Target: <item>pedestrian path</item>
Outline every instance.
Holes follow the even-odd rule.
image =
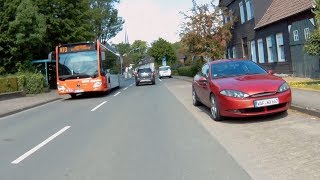
[[[41,105],[50,102],[58,100],[67,96],[59,96],[56,90],[53,90],[49,91],[51,92],[34,95],[28,95],[24,97],[15,98],[11,99],[3,100],[0,101],[0,117],[3,117],[12,114]]]

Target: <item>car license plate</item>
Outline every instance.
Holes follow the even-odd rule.
[[[277,98],[274,98],[270,99],[258,100],[254,101],[254,106],[257,107],[264,107],[274,105],[279,104],[279,99]]]

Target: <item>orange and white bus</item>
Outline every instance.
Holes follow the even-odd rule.
[[[107,68],[111,68],[107,64],[113,62],[120,60],[120,56],[116,52],[97,41],[98,42],[77,43],[60,45],[56,47],[56,65],[57,81],[58,93],[61,95],[66,94],[70,94],[72,98],[78,95],[76,94],[81,94],[89,92],[107,92],[112,89],[120,86],[120,78],[119,74],[113,73]]]

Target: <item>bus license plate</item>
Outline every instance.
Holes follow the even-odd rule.
[[[254,101],[254,106],[257,107],[264,107],[268,106],[275,105],[279,104],[279,99],[277,98],[274,98],[270,99],[258,100]]]
[[[80,93],[85,91],[81,89],[80,89],[74,90],[75,93]]]

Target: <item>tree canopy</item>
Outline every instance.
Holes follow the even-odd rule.
[[[181,41],[184,47],[186,53],[190,53],[194,56],[199,56],[205,58],[218,59],[224,56],[227,43],[231,40],[232,35],[230,30],[236,18],[232,16],[232,13],[228,11],[224,8],[214,5],[213,1],[208,4],[198,5],[195,0],[193,0],[193,6],[191,9],[190,14],[182,13],[184,15],[186,22],[183,23],[180,35],[181,37]],[[226,23],[224,22],[223,17],[229,17],[230,21]]]
[[[118,16],[118,12],[114,5],[120,0],[81,0],[77,1],[63,0],[2,0],[0,3],[0,27],[0,74],[9,73],[13,73],[17,71],[16,65],[30,64],[30,60],[37,59],[43,59],[47,58],[49,52],[53,51],[58,44],[91,41],[95,40],[100,34],[105,34],[109,39],[115,36],[122,28],[124,21]]]
[[[161,65],[162,61],[163,60],[161,59],[165,57],[167,61],[170,65],[177,61],[177,59],[175,51],[171,43],[161,38],[158,39],[151,44],[151,48],[148,50],[148,54],[153,57],[154,57],[157,64],[160,65]]]
[[[305,50],[308,54],[316,56],[320,56],[320,0],[315,0],[316,4],[316,6],[313,12],[314,12],[316,20],[317,26],[318,28],[314,30],[311,34],[309,38],[306,42],[305,46]]]

